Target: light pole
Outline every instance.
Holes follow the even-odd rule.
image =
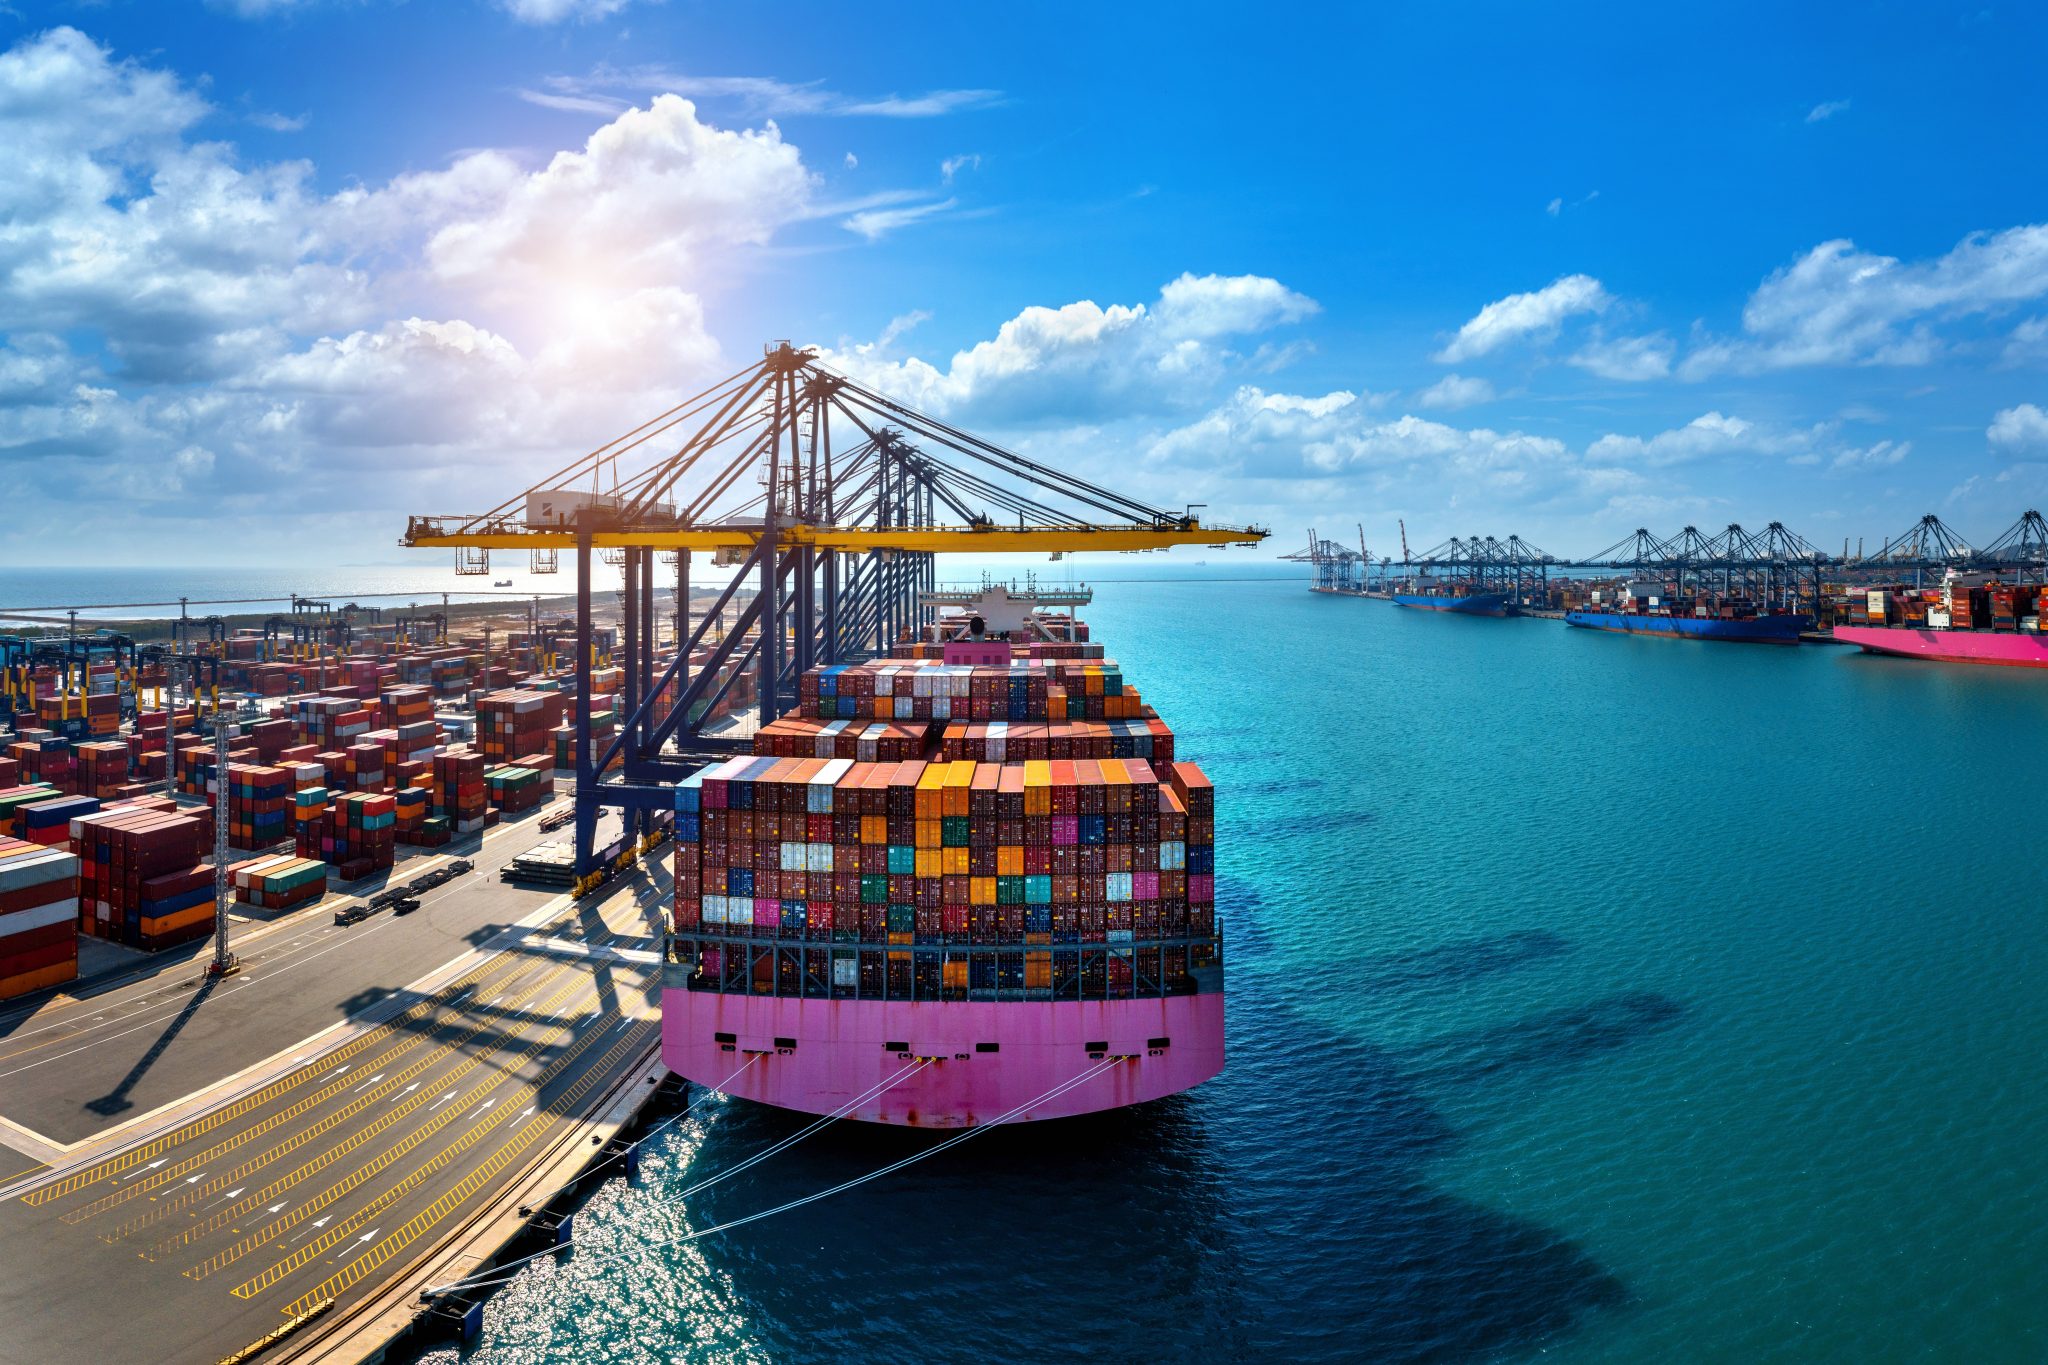
[[[215,730],[215,799],[214,803],[215,911],[214,955],[207,969],[207,976],[215,978],[231,975],[239,969],[239,964],[228,949],[228,909],[232,892],[228,870],[229,830],[229,793],[228,758],[230,744],[228,723],[223,719],[216,697],[213,719]]]

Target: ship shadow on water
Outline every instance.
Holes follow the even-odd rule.
[[[1451,1035],[1399,1052],[1331,1030],[1293,1007],[1264,972],[1244,971],[1232,980],[1230,1063],[1222,1076],[1188,1094],[1123,1111],[996,1130],[859,1190],[698,1246],[749,1322],[749,1336],[774,1358],[1109,1358],[1465,1361],[1519,1358],[1555,1341],[1629,1299],[1623,1282],[1566,1233],[1437,1188],[1429,1168],[1462,1140],[1433,1099],[1448,1086],[1524,1086],[1679,1025],[1685,1011],[1669,998],[1639,991]],[[735,1217],[931,1148],[946,1136],[841,1123],[776,1160],[693,1199],[692,1224]],[[1549,932],[1527,931],[1364,962],[1366,990],[1453,986],[1563,955],[1570,945]],[[802,1117],[736,1101],[720,1108],[689,1173],[699,1178],[801,1128]],[[1238,960],[1258,957],[1258,906],[1230,896]]]

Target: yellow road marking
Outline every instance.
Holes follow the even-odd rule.
[[[498,1127],[511,1115],[516,1099],[486,1121],[472,1124],[462,1135],[364,1207],[232,1291],[238,1297],[246,1299],[264,1291],[333,1246]],[[569,1067],[606,1032],[603,1015],[533,1083],[520,1089],[537,1097],[546,1085]],[[515,1152],[532,1139],[528,1136],[502,1150],[456,1187],[466,1197],[484,1179],[488,1179],[510,1158],[506,1151]],[[572,1104],[597,1079],[598,1069],[590,1069],[561,1099]],[[633,1038],[629,1029],[611,1051],[615,1053]],[[604,1065],[616,1059],[608,1053]]]
[[[125,1238],[202,1199],[218,1193],[272,1162],[334,1129],[492,1028],[491,1022],[477,1024],[469,1034],[419,1059],[403,1071],[387,1077],[338,1110],[289,1135],[284,1141],[224,1172],[202,1186],[182,1190],[102,1237],[110,1243]],[[244,1213],[253,1203],[278,1192],[274,1185],[213,1215],[204,1223],[187,1228],[180,1238],[153,1247],[149,1257],[167,1245],[179,1245]],[[518,1007],[559,976],[560,972],[545,972],[507,1005]],[[395,1112],[403,1114],[415,1106],[407,1102]]]
[[[485,1162],[427,1208],[283,1310],[289,1315],[321,1300],[346,1290],[397,1254],[479,1190],[539,1135],[544,1125],[537,1121],[503,1146]],[[630,1030],[598,1063],[586,1070],[576,1084],[560,1098],[564,1113],[621,1058],[632,1041],[634,1031]]]
[[[436,1092],[422,1090],[300,1167],[214,1215],[153,1246],[147,1256],[153,1260],[158,1254],[190,1243],[228,1223],[355,1150],[408,1116]],[[398,1145],[345,1176],[339,1183],[294,1207],[292,1211],[186,1273],[194,1280],[221,1268],[351,1190],[449,1121],[460,1109],[456,1107],[406,1136]],[[444,1089],[497,1054],[478,1053],[442,1079]],[[581,982],[571,978],[538,1008],[549,1009],[574,991]],[[569,1027],[565,1024],[542,1036],[544,1041]],[[535,1041],[525,1056],[542,1045]]]
[[[63,1197],[93,1183],[136,1166],[158,1154],[217,1127],[289,1091],[304,1080],[303,1069],[297,1069],[254,1092],[108,1160],[22,1196],[23,1202],[36,1206]],[[448,996],[467,982],[457,981],[416,1004],[396,1018],[378,1025],[319,1059],[326,1063],[340,1063],[381,1042],[385,1035],[421,1017],[426,1012],[446,1004]],[[490,959],[476,970],[484,970],[496,960]]]

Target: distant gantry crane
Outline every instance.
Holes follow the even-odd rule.
[[[1689,525],[1667,539],[1641,528],[1593,554],[1573,559],[1552,557],[1516,537],[1454,537],[1418,555],[1408,549],[1404,520],[1399,522],[1403,559],[1380,561],[1381,586],[1396,567],[1418,582],[1432,579],[1470,584],[1474,591],[1504,592],[1518,600],[1532,588],[1546,590],[1551,572],[1608,571],[1663,584],[1677,597],[1708,593],[1786,607],[1819,603],[1828,577],[1897,580],[1910,574],[1916,586],[1952,570],[1995,572],[2019,582],[2048,582],[2048,519],[2030,509],[2002,534],[1978,549],[1934,514],[1925,515],[1873,552],[1831,555],[1775,520],[1754,533],[1736,522],[1711,535]],[[1312,540],[1312,553],[1331,544]],[[1286,557],[1314,562],[1309,554]]]
[[[655,835],[653,816],[673,808],[673,788],[704,754],[744,751],[752,726],[712,720],[743,676],[756,685],[755,722],[766,723],[794,703],[797,678],[807,668],[871,657],[935,619],[936,556],[943,553],[1122,551],[1257,544],[1268,534],[1261,527],[1206,527],[1189,507],[1177,514],[1016,453],[894,400],[822,365],[815,352],[782,342],[765,347],[762,359],[606,443],[480,514],[412,516],[400,544],[454,549],[460,572],[487,573],[492,550],[527,551],[535,567],[564,549],[575,555],[578,601],[575,654],[576,868],[581,889],[630,859]],[[600,749],[591,734],[592,556],[617,566],[623,579],[619,729]],[[657,666],[655,558],[674,554],[677,655]],[[688,584],[694,552],[733,573],[693,625]],[[624,811],[628,832],[604,851],[594,848],[598,813],[607,806]]]

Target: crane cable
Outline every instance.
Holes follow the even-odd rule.
[[[796,1209],[846,1191],[895,1172],[940,1153],[1011,1120],[1035,1106],[1055,1098],[1099,1076],[1129,1058],[1115,1055],[986,1123],[970,1127],[936,1145],[830,1187],[745,1216],[630,1249],[635,1253],[685,1244]],[[555,1253],[559,1248],[550,1248],[497,1268],[514,1272],[423,1291],[423,1297],[433,1297],[460,1290],[486,1289],[502,1285],[518,1277],[515,1268]],[[620,1259],[620,1255],[597,1257],[597,1264]]]
[[[934,1059],[928,1058],[855,1096],[836,1109],[818,1118],[797,1132],[673,1196],[682,1199],[738,1174],[802,1141],[882,1093],[932,1065]],[[443,1285],[430,1287],[422,1291],[422,1298],[432,1298],[501,1281],[480,1282],[470,1278]],[[687,1109],[651,1128],[633,1144],[636,1148],[664,1129],[689,1116]],[[766,1054],[756,1053],[710,1092],[716,1094]],[[551,1249],[496,1265],[494,1272],[513,1268],[553,1253]],[[594,1170],[625,1155],[621,1152],[589,1169]]]

